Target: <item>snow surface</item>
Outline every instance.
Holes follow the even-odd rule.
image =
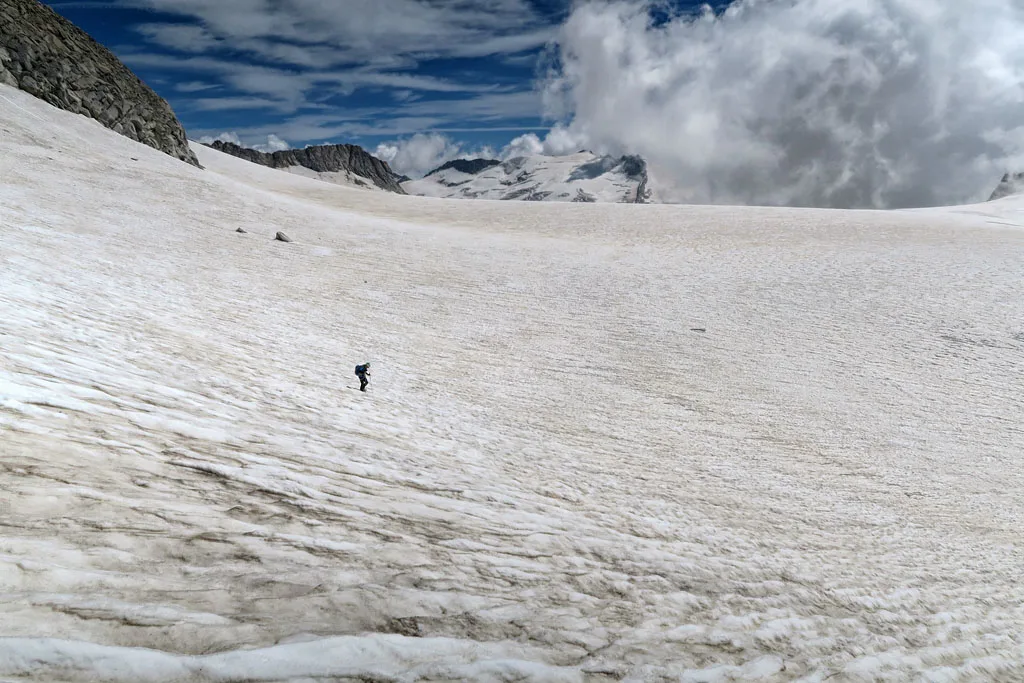
[[[483,170],[476,174],[463,173],[453,168],[444,169],[420,179],[407,181],[401,185],[411,195],[447,198],[574,202],[631,203],[636,199],[639,181],[625,173],[620,160],[582,151],[575,154],[560,156],[540,155],[517,157]],[[656,201],[648,186],[647,202]]]
[[[369,180],[346,170],[335,172],[320,172],[301,166],[293,166],[280,169],[286,172],[301,176],[348,187],[378,191],[385,191],[376,186]]]
[[[90,681],[451,680],[514,681],[1018,681],[1024,679],[1022,388],[1024,381],[1024,202],[1016,197],[978,207],[885,213],[742,208],[446,201],[348,189],[257,166],[196,145],[203,172],[12,89],[0,89],[0,680]],[[368,394],[357,392],[352,366],[369,359],[375,368]],[[279,229],[296,241],[273,242]]]

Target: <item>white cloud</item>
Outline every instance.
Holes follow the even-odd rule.
[[[371,108],[353,108],[327,113],[303,114],[280,121],[270,121],[261,124],[236,128],[237,132],[245,139],[261,139],[272,133],[304,145],[348,141],[361,136],[393,136],[397,138],[412,135],[420,131],[436,129],[441,121],[435,117],[400,116],[402,110]],[[193,131],[194,135],[205,136],[215,136],[219,130],[202,129]],[[396,118],[386,118],[397,114]]]
[[[275,111],[287,113],[294,112],[297,107],[292,104],[269,98],[241,96],[227,96],[223,97],[201,97],[190,100],[188,106],[193,109],[200,111],[263,110]]]
[[[374,156],[387,162],[396,172],[417,178],[453,159],[469,159],[478,158],[507,160],[513,157],[543,155],[555,156],[578,151],[575,138],[563,130],[556,128],[543,140],[533,133],[527,133],[516,137],[499,151],[487,146],[471,146],[438,132],[416,133],[407,137],[379,143],[371,152]],[[267,143],[247,144],[236,130],[212,135],[203,135],[198,141],[206,145],[218,140],[265,152],[274,152],[294,147],[275,133],[265,134]],[[253,130],[243,130],[244,140],[258,139],[264,135]]]
[[[555,126],[546,134],[543,144],[543,153],[546,154],[556,156],[571,154],[587,146],[585,137],[574,131],[561,126]]]
[[[459,0],[427,2],[416,0],[307,0],[288,2],[273,2],[245,0],[120,0],[121,5],[177,15],[195,23],[146,24],[140,30],[154,42],[180,50],[198,53],[219,49],[247,52],[262,58],[305,67],[364,64],[395,58],[473,57],[497,54],[512,54],[542,46],[552,37],[552,28],[527,0]]]
[[[260,145],[254,145],[254,148],[262,151],[271,153],[291,149],[291,146],[288,142],[276,135],[270,134],[267,139],[267,143]]]
[[[401,108],[403,115],[436,116],[445,119],[463,122],[538,117],[542,112],[542,102],[537,92],[525,91],[502,93],[485,93],[472,97],[456,99],[434,100],[426,100],[408,103]]]
[[[537,155],[560,156],[575,153],[584,147],[584,140],[577,134],[561,126],[554,126],[545,136],[543,140],[534,133],[526,133],[515,138],[501,150],[500,156],[502,160],[520,156],[533,156]]]
[[[269,97],[274,100],[273,105],[279,108],[290,107],[294,110],[298,105],[304,102],[306,94],[313,86],[310,75],[269,67],[207,57],[181,57],[165,54],[141,53],[124,54],[122,58],[131,68],[146,67],[189,73],[201,73],[217,76],[226,84],[241,92]]]
[[[352,88],[370,86],[437,92],[494,92],[508,89],[488,83],[464,83],[423,75],[387,72],[370,69],[356,69],[347,71],[319,73],[312,77],[313,81],[323,83],[334,83]]]
[[[219,85],[207,83],[200,81],[190,81],[186,82],[180,82],[175,84],[174,88],[177,92],[186,93],[195,93],[212,90],[219,88]]]
[[[577,152],[576,138],[568,132],[556,127],[542,140],[534,133],[527,133],[516,137],[499,151],[487,146],[479,147],[468,147],[462,142],[456,141],[441,133],[418,133],[403,139],[380,143],[372,154],[389,163],[395,171],[414,178],[419,177],[450,160],[463,158],[508,159],[519,156],[549,155],[554,156]]]
[[[418,133],[408,138],[379,144],[374,152],[375,156],[387,162],[396,172],[415,178],[420,177],[449,160],[459,158],[462,153],[461,146],[446,136],[438,133]]]
[[[199,138],[199,142],[202,144],[209,145],[216,141],[234,144],[240,146],[245,146],[236,132],[223,132],[215,136],[206,135]]]
[[[528,133],[515,138],[501,151],[501,158],[504,160],[516,157],[525,156],[531,156],[542,154],[544,150],[544,144],[535,133]]]
[[[493,116],[504,109],[510,112],[507,116],[516,116],[526,109],[536,115],[540,109],[540,97],[535,93],[526,91],[509,92],[508,87],[487,83],[463,83],[427,75],[397,73],[366,68],[330,71],[300,71],[257,65],[211,57],[145,53],[124,54],[124,61],[133,67],[146,67],[212,75],[234,90],[253,96],[226,96],[193,100],[192,105],[205,111],[236,109],[266,109],[291,113],[301,109],[317,108],[313,94],[350,93],[360,88],[399,88],[398,92],[415,94],[405,98],[412,103],[423,92],[460,93],[480,93],[480,97],[419,103],[418,108],[433,108],[437,112],[465,110],[478,116]]]
[[[208,31],[200,26],[189,24],[170,24],[149,23],[136,26],[134,29],[153,42],[167,47],[186,52],[202,52],[216,48],[221,47],[221,42]]]
[[[260,151],[270,153],[291,149],[291,145],[286,141],[280,137],[274,134],[268,134],[266,143],[256,144],[245,144],[240,137],[237,132],[231,131],[227,132],[223,132],[215,136],[206,135],[199,138],[201,144],[211,144],[216,141],[231,143],[242,147],[246,147]]]
[[[497,154],[491,147],[466,148],[462,143],[454,141],[447,136],[436,132],[418,133],[403,139],[380,143],[373,152],[374,156],[387,162],[396,172],[415,178],[420,177],[450,160],[464,158],[496,158]]]
[[[1024,9],[1018,0],[738,0],[717,17],[708,10],[700,18],[676,16],[657,26],[650,19],[650,4],[600,1],[578,4],[560,32],[557,65],[545,83],[546,104],[553,115],[565,115],[566,126],[547,137],[567,138],[597,151],[638,153],[647,158],[662,184],[669,183],[677,201],[867,207],[899,207],[954,203],[984,197],[1004,170],[1024,168]]]

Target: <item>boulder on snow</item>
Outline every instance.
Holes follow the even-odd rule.
[[[292,242],[292,239],[283,232],[279,231],[276,233],[275,240],[277,241],[288,242]]]
[[[248,232],[244,229],[240,227],[236,229],[237,234],[238,233],[241,233],[244,234]]]

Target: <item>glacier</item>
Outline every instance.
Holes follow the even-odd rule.
[[[0,680],[81,681],[1016,681],[1024,678],[1022,387],[1024,380],[1024,201],[1016,196],[978,206],[891,212],[764,208],[446,200],[351,189],[268,169],[193,144],[205,170],[196,169],[6,86],[0,90]],[[369,359],[375,370],[368,394],[358,393],[352,367]]]

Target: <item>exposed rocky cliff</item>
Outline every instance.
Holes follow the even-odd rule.
[[[59,108],[93,118],[108,128],[194,165],[200,165],[188,145],[185,131],[168,104],[147,86],[110,52],[77,27],[37,0],[0,0],[0,83],[17,87]]]
[[[1024,173],[1011,174],[1007,173],[1002,178],[990,197],[989,201],[1000,199],[1004,197],[1024,192]]]
[[[279,169],[301,166],[320,173],[328,173],[346,171],[367,179],[379,188],[402,194],[406,193],[399,184],[408,178],[394,172],[387,163],[371,155],[359,146],[346,144],[313,146],[297,149],[268,153],[240,146],[231,142],[215,141],[207,145],[214,149],[262,165]]]
[[[432,175],[449,169],[453,169],[458,172],[468,174],[476,174],[484,170],[493,166],[499,165],[502,161],[495,159],[489,159],[477,158],[475,159],[457,159],[449,161],[427,173],[424,177]]]

